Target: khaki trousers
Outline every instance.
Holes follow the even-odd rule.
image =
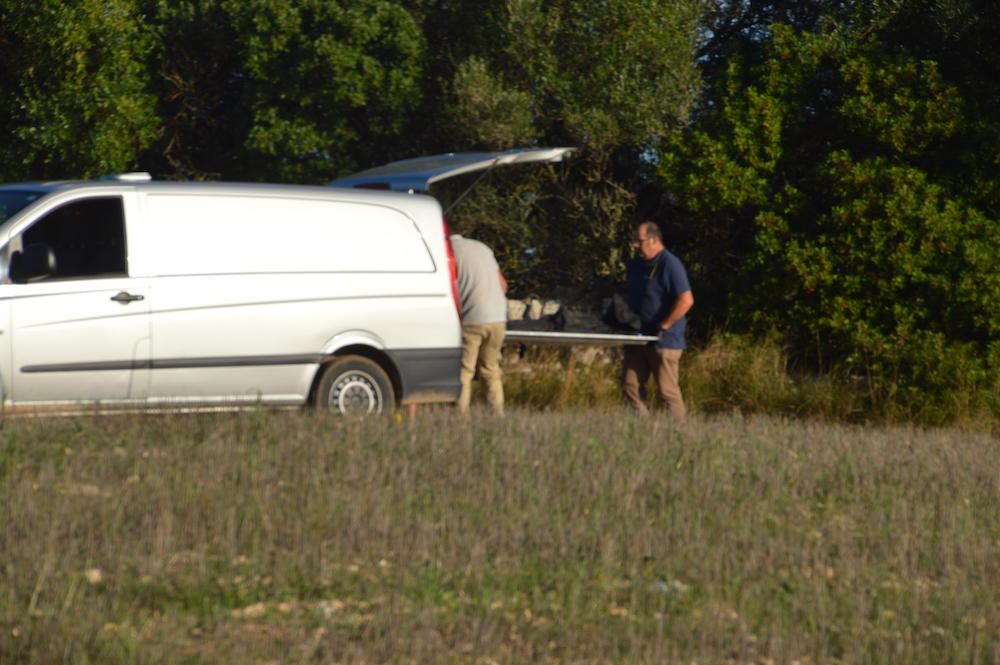
[[[682,353],[681,349],[663,349],[650,346],[625,346],[624,351],[624,359],[622,377],[622,385],[625,395],[640,414],[649,415],[649,409],[646,403],[645,386],[650,374],[653,373],[661,396],[675,420],[682,422],[687,414],[679,384],[679,363]]]
[[[487,401],[495,413],[502,414],[504,401],[502,379],[502,372],[500,366],[500,352],[506,329],[505,321],[496,323],[462,325],[463,346],[460,375],[461,389],[458,405],[461,412],[468,412],[471,400],[471,383],[477,369],[487,385]]]

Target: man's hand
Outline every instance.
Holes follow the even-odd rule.
[[[693,293],[690,290],[683,293],[678,297],[670,314],[660,325],[660,330],[667,330],[671,327],[690,310],[694,303]]]

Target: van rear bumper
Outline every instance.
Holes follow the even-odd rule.
[[[451,348],[415,349],[392,350],[387,353],[398,371],[401,389],[401,403],[455,402],[460,394],[460,371],[462,348]]]

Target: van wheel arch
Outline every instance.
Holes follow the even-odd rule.
[[[334,365],[343,366],[353,360],[373,363],[372,374],[383,373],[387,383],[387,393],[382,412],[391,412],[399,404],[401,397],[401,380],[398,370],[387,355],[377,349],[362,345],[355,345],[341,348],[334,354],[327,357],[316,373],[311,386],[308,403],[313,408],[322,409],[326,406],[324,402],[327,396],[323,396],[321,388],[328,374]],[[375,375],[371,378],[377,379]]]

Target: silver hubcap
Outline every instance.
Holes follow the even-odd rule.
[[[373,377],[364,372],[355,370],[341,376],[334,385],[329,397],[328,404],[331,410],[348,415],[365,415],[382,412],[382,396],[379,386]]]

